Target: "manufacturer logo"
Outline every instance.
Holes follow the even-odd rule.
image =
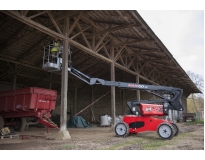
[[[128,84],[128,87],[139,88],[146,88],[148,87],[143,85],[137,84]]]
[[[146,110],[148,112],[152,110],[152,108],[151,107],[147,107]]]
[[[39,100],[39,102],[45,103],[49,103],[49,101],[43,100]]]

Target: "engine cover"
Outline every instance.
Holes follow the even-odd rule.
[[[141,103],[140,106],[140,110],[142,115],[151,116],[149,115],[163,116],[164,114],[164,112],[163,105],[155,104],[145,104]]]

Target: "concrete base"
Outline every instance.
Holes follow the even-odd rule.
[[[56,139],[61,140],[66,140],[71,139],[71,137],[68,131],[69,130],[64,130],[66,131],[59,131],[57,135]]]

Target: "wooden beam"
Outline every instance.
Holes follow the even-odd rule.
[[[26,16],[29,10],[24,10],[23,12],[23,16]]]
[[[109,24],[120,25],[124,25],[124,23],[117,22],[113,21],[105,21],[95,20],[91,20],[95,23],[103,23],[107,24],[111,25]]]
[[[73,39],[84,32],[85,31],[91,27],[93,26],[91,25],[89,25],[89,26],[85,28],[79,32],[75,34],[71,37],[69,38],[72,39]]]
[[[127,67],[130,68],[130,67],[133,63],[137,56],[135,55],[131,60]]]
[[[113,45],[116,47],[118,47],[124,45],[128,45],[137,43],[148,42],[152,42],[154,41],[146,38],[143,39],[142,37],[141,39],[137,39],[133,40],[120,43]]]
[[[124,44],[115,56],[113,60],[116,61],[118,61],[116,60],[120,57],[119,56],[123,51],[125,46]],[[113,47],[114,47],[114,46],[113,45]]]
[[[106,32],[110,32],[119,30],[124,29],[129,27],[133,27],[134,26],[139,27],[139,25],[130,23],[126,24],[125,24],[111,28],[109,28],[104,30],[98,31],[100,32],[94,33],[97,35],[102,34]]]
[[[105,46],[112,38],[108,39],[105,43],[102,42],[102,45],[96,50],[97,53],[100,50],[104,47],[104,48],[107,48]],[[107,55],[107,52],[106,52]],[[106,51],[107,51],[107,50]],[[109,54],[108,55],[109,55]],[[109,56],[108,57],[109,57]]]
[[[111,63],[112,63],[112,60],[101,55],[96,52],[95,52],[79,43],[75,41],[68,38],[69,43],[78,48],[91,55],[106,62]],[[133,75],[138,75],[138,73],[134,72],[123,66],[115,62],[115,66]],[[153,84],[157,85],[158,84],[154,82],[140,75],[139,75],[141,79],[143,79],[148,82],[152,84]]]
[[[81,33],[86,44],[89,49],[91,49],[91,47],[88,41],[87,40],[87,39],[84,33],[83,33],[81,28],[79,24],[77,24],[78,27],[81,32]]]
[[[40,12],[36,14],[29,17],[27,18],[31,19],[43,14],[47,13],[47,11],[43,11],[41,12]]]
[[[26,17],[21,15],[21,14],[16,11],[15,11],[3,10],[5,11],[0,11],[7,15],[13,17],[13,18],[18,20],[38,30],[49,35],[53,37],[56,37],[60,39],[61,40],[67,39],[66,38],[65,36],[54,31],[34,21],[29,19],[29,18]]]
[[[50,12],[51,11],[47,11],[47,13],[51,20],[58,32],[58,33],[62,34],[62,33],[57,23]]]
[[[95,47],[94,51],[98,50],[97,49],[105,38],[107,36],[108,32],[105,32],[104,34],[100,39]]]
[[[68,32],[68,37],[70,35],[73,30],[76,26],[80,19],[83,14],[83,12],[80,12],[78,16],[75,20],[75,21],[70,28]]]

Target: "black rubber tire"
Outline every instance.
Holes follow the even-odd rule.
[[[179,130],[178,126],[174,123],[172,123],[172,125],[175,131],[174,134],[174,136],[177,136],[179,132]]]
[[[22,131],[24,131],[26,127],[26,122],[27,124],[26,119],[27,118],[16,118],[15,121],[16,121],[16,125],[14,126],[13,127],[14,131],[24,132]]]
[[[171,124],[164,122],[160,124],[157,129],[157,134],[158,132],[159,137],[165,140],[169,140],[173,138],[175,130]],[[161,126],[162,127],[167,127],[167,129],[170,129],[170,134],[167,134],[169,136],[165,137],[165,136],[161,134],[161,128],[162,130]],[[167,131],[166,128],[165,129],[164,131],[165,135]]]
[[[4,124],[4,120],[0,115],[0,129],[3,128],[5,123]]]
[[[116,124],[115,128],[115,132],[117,136],[124,137],[126,137],[129,133],[129,125],[128,127],[127,123],[123,122],[119,122],[121,123]],[[122,134],[120,135],[117,130],[120,130],[118,129],[122,130],[123,129],[118,127],[121,125],[123,125],[125,130],[124,129],[124,134]]]

